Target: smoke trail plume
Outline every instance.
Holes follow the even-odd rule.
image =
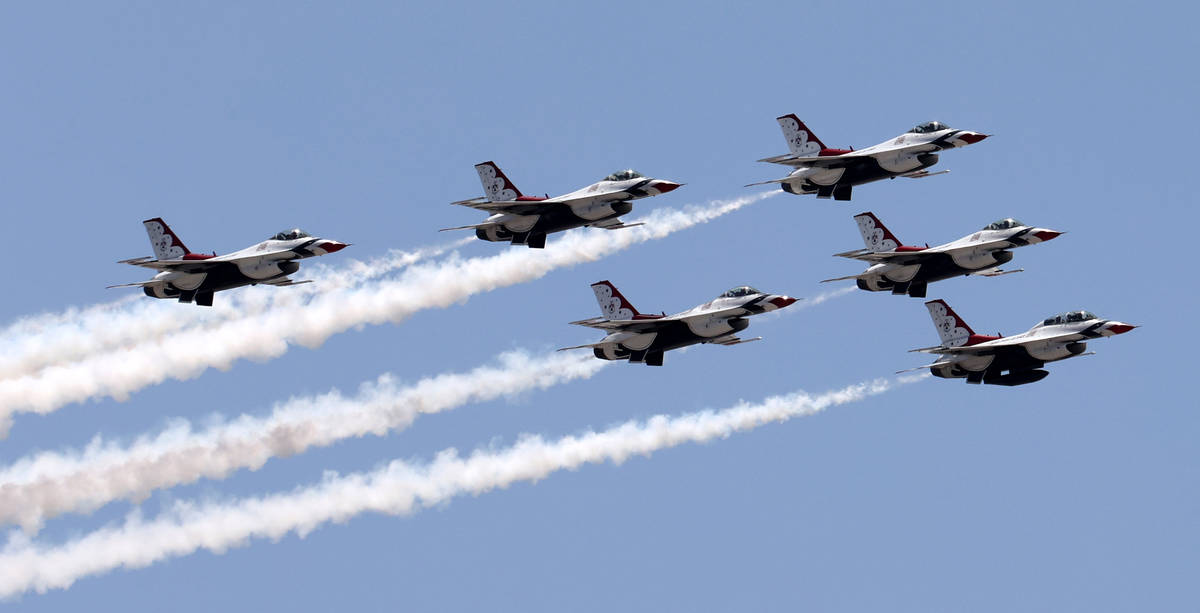
[[[362,386],[357,395],[345,396],[336,391],[319,396],[294,398],[276,406],[268,416],[245,416],[198,431],[187,421],[178,422],[156,435],[141,437],[126,446],[96,438],[83,451],[43,452],[0,470],[0,523],[19,522],[32,533],[44,520],[66,512],[87,512],[117,499],[140,499],[156,489],[188,483],[204,478],[222,478],[241,468],[257,469],[273,457],[299,454],[314,446],[326,446],[351,437],[378,436],[407,427],[420,414],[438,413],[471,402],[479,402],[590,377],[608,363],[587,354],[556,353],[536,358],[522,351],[502,354],[498,365],[481,366],[469,372],[437,375],[404,387],[389,374]]]
[[[352,260],[337,267],[320,264],[306,265],[302,276],[315,282],[284,289],[276,288],[262,292],[234,292],[223,294],[220,306],[214,309],[180,308],[172,301],[151,300],[142,296],[131,296],[107,303],[21,318],[0,331],[0,380],[30,375],[50,365],[70,363],[95,355],[133,347],[139,344],[158,340],[183,329],[226,321],[257,314],[273,308],[301,303],[319,293],[353,286],[391,273],[426,259],[439,256],[465,244],[467,238],[442,245],[407,251],[393,250],[385,255],[366,261]]]
[[[251,317],[225,322],[216,328],[188,329],[131,349],[98,355],[71,364],[50,366],[36,374],[0,382],[0,431],[6,434],[14,413],[49,413],[66,404],[104,396],[124,401],[130,393],[169,378],[182,380],[194,377],[210,368],[229,369],[239,359],[266,360],[280,356],[295,343],[314,348],[333,335],[364,324],[396,323],[421,310],[451,306],[476,294],[540,278],[555,269],[593,261],[636,244],[660,238],[729,213],[779,192],[768,192],[681,210],[659,209],[645,218],[646,225],[617,231],[592,230],[571,231],[546,250],[511,249],[494,256],[464,259],[453,253],[441,262],[409,266],[399,277],[318,294],[304,304],[272,309]]]
[[[603,431],[547,440],[539,436],[526,436],[505,450],[478,450],[464,458],[452,449],[442,452],[428,465],[418,466],[396,460],[372,472],[327,477],[322,483],[292,492],[223,503],[177,503],[173,509],[147,521],[134,513],[120,526],[101,529],[61,545],[39,545],[17,532],[0,552],[0,597],[9,597],[30,590],[66,589],[78,579],[120,568],[139,568],[204,549],[220,554],[253,538],[279,539],[293,531],[302,537],[327,522],[341,522],[368,511],[404,516],[464,494],[477,495],[524,481],[538,481],[557,471],[608,461],[619,464],[636,455],[647,456],[656,451],[690,442],[701,443],[771,423],[814,414],[831,407],[885,392],[896,385],[925,378],[924,376],[867,382],[813,397],[801,392],[768,398],[759,404],[742,403],[721,411],[704,411],[673,417],[659,415],[644,421],[630,421]]]

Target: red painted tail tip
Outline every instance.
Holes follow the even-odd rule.
[[[779,296],[769,301],[777,308],[784,308],[791,305],[797,301],[798,299],[787,296]]]
[[[959,135],[958,138],[969,144],[975,144],[989,137],[990,135],[969,132]]]
[[[326,241],[319,247],[327,253],[331,253],[339,251],[350,245],[334,241]]]
[[[1139,326],[1127,324],[1120,323],[1116,324],[1112,324],[1107,328],[1114,334],[1122,334],[1131,330]]]
[[[1033,233],[1037,238],[1042,241],[1047,241],[1055,238],[1061,235],[1063,233],[1057,231],[1047,230],[1040,231]]]
[[[682,186],[682,184],[668,181],[660,181],[653,187],[661,194],[669,192],[674,190]]]

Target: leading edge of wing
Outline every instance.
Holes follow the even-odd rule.
[[[637,320],[610,320],[599,317],[570,322],[571,325],[576,325],[610,331],[641,331],[652,330],[661,326],[664,318]]]

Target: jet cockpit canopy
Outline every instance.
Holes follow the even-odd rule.
[[[999,230],[1010,229],[1024,226],[1025,224],[1013,218],[1006,218],[1001,220],[994,222],[983,228],[983,230]]]
[[[310,237],[311,235],[298,228],[294,228],[290,230],[280,232],[273,237],[273,240],[284,241],[293,240]]]
[[[1079,311],[1070,311],[1059,314],[1044,320],[1043,325],[1056,325],[1068,323],[1075,323],[1098,319],[1093,313],[1081,310]]]
[[[931,121],[920,124],[909,130],[909,133],[924,134],[950,129],[948,125],[935,121]]]
[[[604,178],[604,181],[624,181],[643,177],[643,175],[632,169],[625,169],[613,173]]]
[[[751,286],[740,286],[731,289],[721,294],[720,298],[728,298],[741,297],[759,294],[763,293]]]

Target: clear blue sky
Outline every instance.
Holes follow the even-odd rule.
[[[596,314],[589,282],[609,278],[643,311],[680,311],[741,283],[802,297],[829,289],[816,281],[859,271],[831,254],[861,246],[851,215],[871,209],[906,243],[945,242],[1007,215],[1069,234],[1015,254],[1022,275],[949,280],[930,287],[982,333],[1022,331],[1049,314],[1078,307],[1145,327],[1092,345],[1098,355],[1052,365],[1046,381],[1012,389],[933,379],[814,417],[614,465],[592,466],[403,518],[367,515],[311,533],[84,579],[71,588],[0,605],[23,609],[556,610],[1086,611],[1185,610],[1196,606],[1200,525],[1194,359],[1188,327],[1197,301],[1191,277],[1197,99],[1195,9],[1178,4],[766,3],[438,4],[146,3],[11,4],[0,11],[0,187],[8,262],[0,320],[125,296],[103,286],[143,278],[115,260],[149,254],[141,219],[164,216],[193,250],[228,252],[293,226],[355,244],[329,262],[445,241],[438,228],[476,222],[482,216],[445,204],[481,192],[472,164],[493,159],[528,193],[564,193],[625,167],[688,184],[670,195],[637,202],[635,212],[747,194],[746,183],[782,176],[783,169],[753,161],[787,151],[774,117],[794,111],[831,147],[868,146],[931,119],[996,137],[942,157],[945,177],[861,186],[850,204],[783,195],[661,241],[391,325],[337,335],[320,348],[148,388],[125,402],[94,401],[19,419],[0,449],[5,464],[36,450],[80,446],[97,433],[120,438],[158,429],[170,418],[265,412],[277,399],[354,386],[388,371],[406,378],[472,368],[513,347],[546,350],[600,338],[567,322]],[[425,460],[444,447],[504,446],[524,431],[556,436],[661,412],[678,413],[802,389],[818,392],[917,366],[927,357],[905,352],[938,339],[920,300],[858,292],[797,313],[751,324],[765,342],[671,353],[664,368],[616,364],[589,380],[424,418],[402,434],[346,442],[217,480],[160,492],[139,505],[150,516],[174,499],[223,498],[286,490],[318,480],[324,470],[363,471],[395,457]],[[37,538],[54,543],[121,519],[134,504],[53,520]],[[461,251],[478,256],[509,247],[477,242]]]

